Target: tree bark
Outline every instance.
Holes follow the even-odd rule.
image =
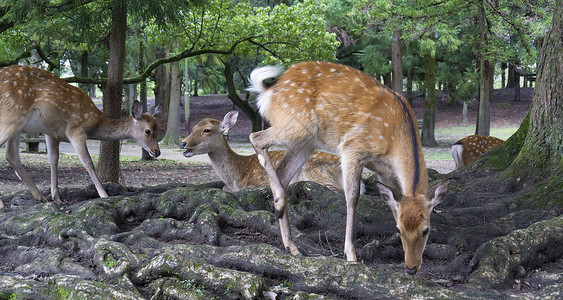
[[[181,85],[181,81],[179,69],[179,62],[177,61],[170,64],[170,100],[168,112],[168,117],[166,133],[163,139],[163,143],[167,145],[176,146],[179,144],[180,138],[179,130],[180,118]],[[175,47],[177,47],[177,43],[175,43]]]
[[[143,108],[144,113],[148,111],[147,91],[147,87],[146,78],[140,82],[140,90],[139,94],[140,102]],[[145,55],[144,57],[145,48],[143,40],[141,39],[139,47],[139,71],[146,69],[145,68]],[[142,147],[141,160],[144,161],[153,160],[154,158]],[[144,29],[144,25],[142,28]]]
[[[435,129],[436,107],[436,62],[435,57],[432,56],[430,52],[427,52],[424,57],[425,63],[425,88],[426,92],[424,102],[424,110],[423,125],[421,135],[421,143],[425,146],[437,146],[434,133]]]
[[[519,101],[521,100],[520,93],[520,74],[516,71],[515,70],[513,77],[514,75],[514,101]]]
[[[513,62],[509,62],[511,63],[508,63],[508,72],[506,88],[510,88],[514,87],[515,83],[515,79],[516,69],[515,65]]]
[[[155,68],[155,105],[162,105],[163,112],[167,113],[170,99],[170,81],[169,68],[168,64],[160,65]],[[159,48],[156,52],[156,59],[164,58],[168,56],[169,51]]]
[[[412,72],[411,68],[408,68],[407,73],[406,95],[406,97],[410,105],[412,105],[413,101],[413,79]]]
[[[402,49],[403,41],[401,38],[402,33],[401,30],[396,30],[393,32],[392,43],[392,64],[393,68],[392,75],[392,89],[398,93],[402,95],[403,89],[403,70],[402,53]]]
[[[485,54],[487,45],[487,26],[485,17],[484,2],[480,2],[478,8],[477,19],[479,30],[479,40],[478,55],[477,55],[479,63],[479,107],[477,124],[476,129],[476,134],[488,136],[490,133],[490,120],[491,116],[490,107],[490,101],[492,89],[492,79],[494,76],[494,68]]]
[[[105,89],[103,99],[103,110],[110,118],[117,118],[121,117],[123,83],[125,52],[125,45],[127,25],[127,12],[125,0],[115,0],[112,5],[112,25],[110,43],[110,48],[107,83]],[[119,150],[119,141],[102,141],[100,145],[99,174],[100,181],[105,182],[118,182],[120,177]]]
[[[560,176],[563,166],[563,96],[563,57],[560,53],[563,53],[563,0],[557,0],[550,30],[545,38],[540,53],[536,85],[533,96],[530,114],[530,123],[528,133],[514,169],[527,172],[531,169],[542,170],[546,169],[556,176]],[[533,170],[530,176],[535,176]],[[522,164],[529,167],[522,168]]]
[[[506,78],[506,74],[507,64],[506,62],[502,62],[501,65],[501,89],[504,88],[505,88]]]

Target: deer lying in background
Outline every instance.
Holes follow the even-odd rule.
[[[225,183],[224,190],[234,192],[268,185],[268,176],[260,165],[256,154],[247,156],[237,154],[231,149],[224,137],[237,121],[238,111],[231,111],[225,115],[223,121],[209,118],[204,119],[194,126],[192,133],[181,142],[180,148],[185,149],[184,156],[189,158],[195,155],[208,154],[213,168],[220,179]],[[325,152],[316,151],[311,156],[301,171],[297,173],[291,182],[308,181],[313,181],[325,186],[336,192],[342,192],[342,178],[339,161],[339,157]],[[273,151],[269,153],[274,164],[278,164],[284,155],[284,151]],[[362,185],[362,192],[365,190]]]
[[[353,241],[353,228],[355,220],[355,211],[360,191],[360,181],[363,168],[366,167],[378,173],[383,183],[377,183],[380,192],[390,208],[396,221],[405,254],[405,270],[412,275],[419,270],[430,227],[430,214],[434,206],[441,202],[447,192],[449,179],[428,190],[427,172],[414,113],[404,98],[364,73],[347,66],[324,62],[303,62],[292,66],[278,78],[272,81],[267,79],[276,78],[282,71],[277,67],[263,67],[253,70],[250,76],[251,85],[248,90],[260,93],[257,102],[260,113],[272,125],[268,129],[250,134],[250,140],[256,150],[259,159],[268,174],[277,215],[280,219],[280,228],[283,244],[294,256],[300,253],[291,237],[287,208],[286,188],[293,177],[300,169],[317,146],[340,155],[347,209],[345,245],[345,254],[348,261],[356,261],[355,247]],[[286,155],[276,168],[267,149],[274,144],[284,144],[287,148]]]
[[[473,163],[482,155],[486,152],[494,148],[501,146],[505,141],[491,136],[474,135],[470,135],[461,139],[454,144],[451,149],[451,154],[456,164],[456,169],[465,166],[467,166]]]
[[[142,113],[142,106],[136,101],[133,105],[131,118],[111,119],[97,109],[90,97],[82,90],[69,84],[50,72],[33,67],[13,65],[0,70],[0,147],[6,143],[6,159],[18,176],[27,186],[36,200],[47,203],[47,198],[39,191],[22,165],[19,156],[19,146],[20,132],[25,131],[45,134],[51,172],[51,196],[56,204],[61,204],[58,186],[58,173],[59,143],[62,141],[71,143],[76,151],[80,160],[92,179],[100,197],[108,197],[107,193],[97,177],[86,143],[86,139],[109,140],[133,138],[154,157],[161,155],[157,140],[157,126],[152,116]],[[0,202],[0,208],[4,205]]]

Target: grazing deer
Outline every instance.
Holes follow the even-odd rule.
[[[46,137],[47,150],[51,169],[51,196],[55,203],[61,204],[58,186],[58,173],[59,143],[62,141],[71,143],[75,149],[80,160],[92,179],[100,197],[108,197],[107,193],[97,177],[86,143],[86,139],[107,140],[115,140],[127,138],[133,138],[154,157],[159,156],[160,152],[157,140],[157,126],[152,116],[142,113],[142,106],[136,101],[133,105],[131,118],[111,119],[97,109],[90,97],[82,90],[69,84],[50,72],[33,67],[16,65],[0,69],[0,147],[6,142],[6,159],[18,176],[27,186],[36,200],[47,202],[46,197],[39,191],[22,165],[19,156],[19,139],[21,131],[44,133]]]
[[[280,228],[283,244],[294,256],[300,253],[292,240],[287,211],[287,202],[285,190],[288,184],[317,146],[340,155],[347,210],[345,245],[345,255],[348,261],[356,261],[355,247],[353,241],[355,211],[359,195],[362,170],[364,166],[378,173],[383,183],[377,184],[382,197],[390,207],[397,224],[405,254],[405,270],[412,275],[418,271],[422,262],[422,254],[428,238],[430,215],[433,207],[441,202],[446,193],[450,180],[446,180],[428,190],[427,173],[414,113],[403,97],[362,72],[347,66],[325,62],[304,62],[293,65],[278,78],[270,82],[282,72],[278,67],[260,67],[251,72],[249,90],[260,93],[257,102],[260,113],[272,125],[268,129],[250,134],[250,140],[256,150],[259,159],[268,174],[273,195],[276,214],[280,219]],[[266,149],[275,144],[284,144],[287,148],[286,154],[276,170]]]
[[[456,169],[465,166],[467,166],[473,163],[482,155],[486,152],[494,148],[501,146],[505,141],[495,137],[489,136],[475,135],[471,135],[461,139],[454,144],[451,149],[451,154],[456,164]]]
[[[237,154],[230,148],[224,136],[237,123],[238,111],[231,111],[225,115],[223,121],[209,118],[205,118],[193,127],[192,133],[181,142],[180,149],[186,149],[183,156],[188,157],[207,153],[211,161],[213,168],[220,179],[225,183],[224,190],[233,192],[268,185],[268,176],[260,165],[256,154],[247,156]],[[306,163],[301,171],[297,173],[291,182],[306,181],[313,181],[325,186],[336,192],[342,192],[342,180],[339,157],[325,152],[315,151]],[[285,151],[270,151],[270,157],[275,165],[279,164]],[[362,184],[362,192],[366,190]]]

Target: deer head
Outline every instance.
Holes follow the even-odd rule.
[[[235,125],[237,121],[238,115],[238,111],[231,111],[225,115],[223,121],[219,121],[211,118],[205,118],[192,128],[192,133],[181,142],[180,148],[187,150],[182,154],[186,157],[191,157],[195,155],[206,154],[216,149],[226,143],[223,136],[228,134],[229,129]]]
[[[408,196],[402,195],[393,188],[387,186],[379,182],[377,184],[381,195],[388,205],[392,212],[397,225],[397,229],[403,246],[404,254],[405,269],[407,273],[413,275],[417,273],[422,263],[422,257],[430,231],[430,215],[434,207],[442,201],[447,192],[450,180],[450,178],[433,187],[424,195],[416,195],[417,199],[412,196]]]

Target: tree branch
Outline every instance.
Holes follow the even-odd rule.
[[[138,83],[150,76],[150,75],[155,68],[160,65],[177,61],[184,59],[184,58],[197,56],[205,54],[214,54],[227,55],[232,54],[238,45],[244,42],[252,42],[254,38],[260,37],[258,36],[252,36],[236,41],[228,50],[208,49],[203,49],[195,51],[190,48],[176,55],[164,58],[158,59],[149,64],[141,74],[135,77],[125,78],[123,84],[131,84]],[[106,78],[88,78],[74,76],[62,79],[68,82],[91,84],[105,84],[107,80]]]

